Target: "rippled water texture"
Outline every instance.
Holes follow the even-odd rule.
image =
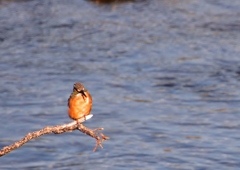
[[[136,170],[173,170],[177,169],[190,170],[237,170],[240,166],[240,104],[240,1],[210,0],[154,0],[102,2],[98,0],[94,1],[83,1],[79,0],[67,1],[62,0],[56,1],[44,0],[18,1],[2,0],[0,6],[0,147],[8,145],[20,139],[29,132],[37,130],[49,125],[56,125],[70,122],[67,113],[67,99],[71,92],[73,83],[79,81],[83,82],[93,96],[93,118],[84,124],[90,128],[105,127],[104,133],[112,138],[104,143],[104,147],[93,154],[92,150],[95,145],[95,141],[89,137],[76,131],[59,135],[45,135],[29,142],[20,148],[0,158],[0,169],[77,169]]]

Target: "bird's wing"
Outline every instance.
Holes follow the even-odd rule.
[[[70,107],[70,102],[71,94],[68,99],[68,107]]]

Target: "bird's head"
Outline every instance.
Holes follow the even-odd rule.
[[[79,82],[78,82],[74,84],[73,88],[73,92],[75,92],[80,93],[86,97],[87,97],[85,93],[86,91],[86,89],[85,89],[83,84]]]

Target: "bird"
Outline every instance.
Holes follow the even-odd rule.
[[[92,98],[90,94],[87,89],[86,90],[84,86],[82,83],[78,82],[73,85],[73,90],[69,98],[68,99],[68,114],[70,118],[77,121],[82,118],[84,118],[86,121],[86,116],[90,114],[92,107]]]

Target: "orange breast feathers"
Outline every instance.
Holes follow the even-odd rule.
[[[79,119],[85,116],[89,115],[92,108],[92,98],[88,91],[85,91],[84,93],[85,95],[81,94],[83,93],[72,94],[69,99],[68,102],[69,109],[68,111],[69,117],[75,120]]]

